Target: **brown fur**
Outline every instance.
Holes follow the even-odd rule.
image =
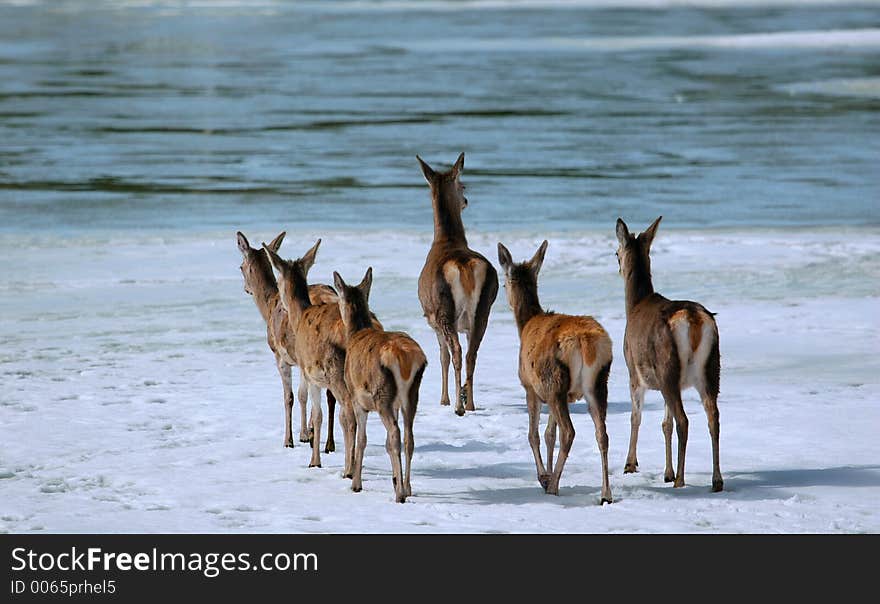
[[[357,426],[350,422],[346,434],[346,475],[352,476],[352,489],[357,492],[362,489],[362,471],[364,450],[366,445],[366,421],[368,412],[375,411],[380,415],[387,432],[386,448],[391,460],[396,501],[403,503],[411,493],[410,479],[412,456],[414,448],[413,423],[418,401],[418,390],[427,361],[419,344],[403,332],[386,332],[375,329],[370,322],[368,300],[372,279],[372,269],[368,269],[363,281],[356,287],[347,286],[339,274],[334,272],[334,279],[339,295],[339,309],[345,323],[346,335],[345,381],[348,395],[346,399],[348,417],[354,417]],[[398,412],[403,413],[404,427],[405,473],[401,462],[401,446]]]
[[[243,256],[243,261],[240,267],[245,283],[245,291],[252,296],[267,326],[267,342],[276,359],[276,365],[281,376],[284,394],[285,426],[284,447],[293,447],[292,422],[293,393],[291,383],[291,367],[297,365],[294,338],[289,326],[288,315],[281,302],[276,281],[269,258],[264,250],[251,247],[247,239],[242,233],[237,233],[238,246]],[[309,287],[309,296],[313,304],[337,303],[336,292],[329,285],[317,284]],[[309,430],[306,424],[307,391],[301,388],[300,394],[301,410],[301,425],[300,440],[306,443],[309,439]],[[328,452],[334,450],[332,417],[335,400],[328,390],[328,406],[330,410],[329,431],[326,448]],[[267,246],[277,252],[286,234],[282,232]]]
[[[297,361],[303,376],[308,382],[313,392],[317,392],[319,388],[326,388],[336,399],[341,400],[346,396],[343,373],[345,357],[345,335],[338,304],[313,304],[307,281],[308,271],[314,262],[320,240],[303,257],[295,261],[285,261],[269,248],[264,246],[274,267],[279,273],[278,281],[281,301],[288,314],[288,337],[292,336]],[[320,442],[320,427],[322,419],[321,406],[313,404],[311,424],[316,444]],[[321,467],[320,447],[314,445],[309,467]],[[321,291],[322,298],[329,295],[325,285]]]
[[[636,450],[644,392],[649,389],[661,391],[666,405],[666,413],[662,426],[666,444],[666,465],[664,479],[678,487],[684,486],[684,468],[688,429],[688,421],[681,398],[682,387],[694,386],[699,393],[708,418],[713,454],[713,491],[722,491],[723,483],[719,465],[719,417],[717,403],[720,363],[718,330],[713,315],[701,305],[691,301],[672,301],[654,292],[650,267],[650,247],[661,219],[659,217],[646,231],[636,236],[632,235],[624,222],[618,218],[617,235],[620,246],[617,253],[625,285],[627,321],[624,342],[624,353],[630,376],[630,386],[633,409],[631,420],[631,437],[625,472],[636,472],[638,465]],[[678,468],[673,471],[671,445],[674,418],[678,439]],[[704,341],[703,336],[707,326],[711,341]],[[687,329],[687,342],[683,341],[682,329]]]
[[[485,257],[469,248],[460,212],[468,204],[460,178],[465,156],[463,152],[448,173],[436,172],[417,156],[424,175],[431,189],[434,223],[434,238],[418,281],[418,293],[425,317],[437,336],[440,350],[442,384],[441,405],[449,405],[448,371],[451,360],[454,371],[456,402],[455,411],[458,416],[475,409],[473,393],[473,379],[478,351],[487,326],[491,307],[497,295],[498,285],[497,271]],[[465,384],[461,382],[462,350],[457,333],[466,333],[468,337],[468,348],[465,358]]]
[[[513,311],[520,337],[519,378],[525,390],[529,411],[529,440],[535,460],[539,482],[549,494],[558,494],[559,481],[575,435],[568,407],[569,403],[586,397],[595,428],[597,443],[602,460],[602,482],[601,501],[610,503],[612,499],[608,476],[607,450],[608,440],[605,420],[607,408],[607,380],[612,358],[612,343],[605,329],[592,317],[564,315],[543,311],[538,299],[537,277],[548,245],[545,240],[532,259],[524,263],[513,263],[510,253],[502,244],[498,244],[499,260],[505,272],[508,301]],[[550,413],[545,438],[548,462],[545,470],[540,451],[538,433],[541,402],[548,404]],[[554,470],[553,459],[557,424],[560,429],[560,454]]]

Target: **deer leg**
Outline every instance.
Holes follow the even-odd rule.
[[[312,453],[309,467],[321,467],[320,450],[320,445],[322,421],[322,409],[320,393],[320,387],[316,385],[310,385],[309,389],[312,401],[313,401],[311,415],[312,437]]]
[[[473,378],[477,358],[477,354],[484,336],[488,321],[488,307],[485,312],[485,316],[478,315],[474,320],[472,330],[467,334],[468,346],[466,357],[466,390],[465,394],[466,398],[466,411],[474,411],[475,407],[473,399]]]
[[[546,492],[550,477],[543,463],[540,451],[540,442],[538,431],[540,415],[541,403],[536,394],[531,388],[526,388],[526,396],[528,408],[529,420],[529,425],[528,440],[534,456],[538,480],[542,487]]]
[[[566,394],[558,394],[552,402],[548,401],[551,407],[550,413],[556,415],[560,433],[560,452],[546,492],[552,495],[558,495],[559,485],[561,475],[575,436],[575,431],[570,417]]]
[[[334,421],[335,409],[337,400],[329,388],[326,393],[328,408],[328,434],[326,440],[326,444],[324,452],[327,453],[335,452],[334,427]]]
[[[357,426],[357,444],[355,454],[351,491],[358,492],[362,491],[362,472],[364,451],[367,443],[366,425],[367,415],[367,411],[359,405],[356,405],[354,410]]]
[[[442,387],[440,404],[447,407],[450,403],[448,388],[448,376],[450,361],[450,354],[449,349],[443,336],[439,332],[437,335],[440,351],[440,357],[441,365],[440,369],[441,373],[441,383]]]
[[[609,441],[606,428],[607,400],[607,394],[605,400],[601,400],[593,390],[587,394],[590,415],[594,423],[596,439],[601,458],[602,470],[602,480],[601,503],[612,503],[612,498],[608,475],[608,447]]]
[[[678,450],[677,469],[674,479],[673,487],[677,488],[685,486],[684,474],[686,449],[688,434],[688,420],[686,416],[681,398],[680,390],[676,389],[669,389],[663,393],[667,408],[674,417],[678,441]],[[671,452],[671,447],[667,444],[667,450],[669,456]]]
[[[629,450],[625,466],[624,473],[632,473],[637,472],[638,465],[637,454],[637,446],[638,434],[641,421],[642,408],[644,399],[645,389],[637,386],[631,375],[630,382],[630,389],[632,406],[631,419],[631,433],[629,446]]]
[[[291,366],[279,358],[276,358],[277,367],[282,380],[284,403],[284,429],[285,427],[283,446],[291,448],[294,446],[292,435],[292,410],[294,402],[293,397],[291,375]]]
[[[387,406],[380,406],[379,413],[381,418],[386,429],[386,450],[391,460],[392,472],[392,478],[396,501],[399,503],[404,503],[406,498],[401,462],[401,436],[396,414]]]
[[[342,404],[340,408],[340,422],[343,428],[344,448],[344,468],[342,478],[352,478],[352,474],[354,461],[354,445],[356,434],[356,423],[350,401],[347,397],[342,400]]]
[[[719,436],[720,430],[719,413],[717,405],[717,399],[704,389],[699,389],[700,396],[707,416],[710,435],[712,443],[713,459],[713,467],[712,492],[719,492],[723,490],[723,481],[720,469],[719,452]]]
[[[557,423],[556,419],[552,413],[549,413],[547,427],[546,426],[544,437],[547,450],[547,472],[552,474],[553,470],[553,460],[556,441]]]
[[[662,431],[664,435],[665,445],[665,461],[664,482],[673,482],[675,479],[675,474],[672,462],[672,444],[673,416],[672,411],[668,403],[665,403],[665,411],[664,418],[662,422]]]
[[[455,383],[455,390],[457,397],[455,409],[455,413],[460,416],[465,415],[464,401],[462,397],[461,377],[462,363],[462,353],[458,335],[453,329],[445,331],[445,337],[448,345],[451,352]]]
[[[301,428],[299,438],[300,442],[311,442],[311,429],[307,421],[307,411],[309,391],[309,383],[301,370],[299,384],[297,393],[297,397],[300,404],[301,418]]]
[[[414,418],[418,402],[418,387],[409,391],[408,398],[401,407],[404,425],[404,449],[406,464],[403,491],[405,496],[411,496],[411,470],[412,458],[414,450],[414,439],[413,430]]]

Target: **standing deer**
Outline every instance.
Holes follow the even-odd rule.
[[[701,305],[690,301],[672,301],[654,292],[650,263],[650,248],[662,216],[642,233],[634,237],[622,219],[617,219],[616,232],[619,243],[617,254],[621,274],[624,278],[627,321],[624,342],[625,359],[629,370],[632,405],[630,445],[624,473],[636,472],[638,465],[636,450],[644,393],[648,389],[661,391],[665,402],[665,415],[662,426],[665,439],[666,461],[664,480],[676,487],[684,487],[685,456],[688,434],[688,421],[681,398],[681,390],[693,386],[699,393],[707,416],[713,451],[713,469],[712,492],[723,491],[723,482],[719,464],[719,414],[717,404],[720,376],[719,337],[714,315]],[[678,440],[677,472],[672,471],[672,418],[675,422]]]
[[[339,307],[346,334],[345,382],[348,388],[348,398],[344,400],[349,418],[354,417],[357,423],[349,421],[346,439],[346,465],[352,467],[352,490],[359,493],[362,489],[362,473],[364,453],[367,441],[366,424],[368,412],[377,411],[387,431],[386,448],[391,460],[396,501],[402,504],[411,493],[410,473],[414,447],[413,424],[418,402],[419,388],[427,361],[422,349],[410,336],[401,332],[387,332],[373,328],[368,302],[372,279],[372,267],[368,269],[361,283],[354,287],[348,286],[338,273],[334,272],[334,284],[339,297]],[[398,411],[403,414],[406,467],[402,472],[400,430],[398,424]],[[357,438],[357,446],[355,451],[355,433]]]
[[[263,247],[279,276],[278,283],[280,300],[288,314],[288,332],[293,335],[295,354],[303,379],[308,382],[312,401],[319,401],[320,388],[326,388],[333,394],[335,399],[343,400],[346,393],[344,379],[345,347],[345,331],[341,318],[338,304],[313,304],[310,298],[307,280],[308,271],[313,266],[321,239],[298,260],[284,260],[264,243]],[[311,424],[314,431],[314,442],[319,443],[322,418],[320,403],[312,405]],[[313,447],[309,467],[321,467],[320,447]],[[344,404],[340,419],[347,434],[346,406]],[[374,319],[378,329],[383,327]]]
[[[523,263],[514,263],[508,248],[498,243],[498,257],[505,274],[507,298],[514,315],[521,342],[519,360],[519,378],[526,392],[529,416],[529,441],[535,460],[539,482],[548,494],[558,495],[560,478],[575,435],[568,404],[585,397],[594,426],[602,467],[601,503],[612,503],[612,497],[608,477],[608,438],[606,430],[607,384],[612,358],[612,342],[603,327],[590,316],[573,316],[544,311],[539,303],[537,281],[548,245],[545,239],[531,260]],[[547,465],[546,470],[541,457],[538,430],[542,402],[547,403],[550,412],[544,437],[547,449]],[[560,454],[555,466],[553,462],[557,424],[560,431]]]
[[[293,337],[288,328],[288,315],[280,301],[277,285],[268,257],[262,249],[252,248],[244,234],[237,232],[237,245],[243,256],[243,261],[240,267],[245,283],[244,290],[253,297],[257,307],[267,326],[267,342],[276,359],[276,365],[281,376],[284,400],[285,422],[284,447],[293,447],[292,422],[293,394],[291,384],[291,367],[297,365]],[[306,411],[308,396],[308,382],[300,380],[298,396],[301,407],[301,429],[299,438],[301,442],[310,442],[311,438],[306,419]],[[310,300],[315,304],[336,303],[336,294],[330,286],[321,284],[309,287]],[[336,401],[332,393],[327,390],[329,430],[325,451],[329,453],[335,450],[333,435],[333,419]],[[286,234],[282,231],[267,247],[276,253]]]
[[[442,386],[440,405],[449,405],[448,376],[450,357],[454,368],[457,400],[455,413],[460,416],[475,409],[473,397],[473,376],[478,350],[486,329],[491,307],[497,295],[498,283],[496,271],[486,258],[469,248],[460,214],[468,202],[464,195],[465,186],[459,181],[464,162],[463,152],[449,172],[437,173],[417,155],[419,163],[431,190],[434,221],[434,238],[418,281],[418,295],[427,321],[437,334],[440,351]],[[466,383],[461,385],[462,353],[458,333],[465,333],[469,342],[466,356]]]

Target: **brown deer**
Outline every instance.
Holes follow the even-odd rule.
[[[442,386],[441,405],[449,405],[448,376],[450,357],[454,368],[457,399],[455,413],[460,416],[475,409],[473,397],[473,376],[478,350],[486,329],[491,307],[497,295],[498,281],[496,270],[485,257],[469,248],[460,214],[468,202],[464,194],[465,186],[459,181],[464,162],[463,152],[449,172],[436,172],[417,155],[418,160],[431,190],[434,221],[434,238],[418,281],[418,295],[427,321],[437,334],[440,351]],[[465,333],[468,339],[465,386],[461,385],[462,353],[458,333]]]
[[[334,282],[339,298],[339,307],[346,334],[345,382],[348,388],[348,397],[345,401],[348,417],[355,417],[355,422],[349,421],[345,440],[347,465],[352,468],[352,491],[362,491],[362,473],[364,452],[367,442],[366,423],[368,412],[377,411],[387,431],[386,448],[391,460],[396,501],[402,503],[411,495],[411,466],[414,447],[413,424],[417,408],[420,384],[427,362],[422,349],[410,336],[401,332],[386,332],[372,327],[368,303],[372,279],[372,267],[368,269],[360,284],[353,287],[347,285],[338,273],[334,272]],[[406,467],[404,472],[401,463],[401,440],[398,419],[399,411],[403,414]],[[355,450],[355,434],[357,438],[357,446]]]
[[[700,395],[707,416],[713,451],[713,469],[712,492],[723,491],[723,482],[719,464],[719,414],[717,404],[720,376],[719,337],[714,315],[701,305],[690,301],[672,301],[656,293],[653,288],[650,261],[650,248],[662,216],[638,236],[632,235],[622,219],[617,219],[616,232],[619,243],[617,254],[620,271],[625,283],[626,313],[627,319],[624,342],[624,353],[630,377],[630,390],[632,405],[630,445],[624,473],[636,472],[638,465],[636,450],[644,393],[648,389],[661,391],[665,402],[665,415],[662,426],[665,439],[666,461],[664,480],[676,487],[684,487],[685,456],[688,434],[688,421],[681,398],[681,390],[693,386]],[[678,440],[677,472],[672,470],[672,418],[675,422]]]
[[[244,234],[237,231],[237,243],[244,259],[240,267],[244,280],[244,290],[253,297],[257,307],[267,326],[267,342],[276,359],[276,365],[281,376],[284,400],[285,422],[284,447],[293,447],[292,422],[293,394],[291,384],[291,367],[296,365],[293,337],[288,328],[288,315],[280,301],[277,285],[268,256],[262,249],[252,248]],[[298,395],[301,407],[301,429],[299,438],[301,442],[311,442],[311,437],[306,418],[306,411],[308,396],[308,382],[300,380]],[[331,286],[318,284],[309,288],[310,301],[315,304],[336,303],[337,297]],[[325,452],[334,452],[333,425],[336,400],[328,389],[327,393],[329,429]],[[267,247],[276,253],[286,234],[282,231]]]
[[[595,434],[601,458],[602,474],[601,503],[612,503],[612,497],[608,477],[608,438],[606,428],[607,384],[612,358],[612,342],[603,327],[590,316],[573,316],[544,311],[539,303],[537,281],[548,245],[545,239],[531,260],[523,263],[514,263],[508,248],[498,243],[498,257],[505,274],[507,298],[514,315],[521,342],[519,358],[519,378],[525,390],[529,416],[529,441],[535,460],[539,482],[548,494],[558,495],[560,478],[575,435],[568,404],[585,397],[595,428]],[[541,457],[538,430],[542,402],[548,403],[549,415],[545,436],[547,451],[546,470]],[[553,461],[557,424],[560,432],[560,452],[555,467]]]
[[[264,243],[264,248],[279,276],[278,283],[280,301],[288,313],[288,331],[293,335],[295,354],[302,375],[309,385],[312,401],[319,401],[320,388],[326,388],[333,394],[335,399],[342,400],[346,392],[344,380],[345,344],[345,330],[341,318],[338,304],[312,304],[307,279],[308,271],[313,266],[321,239],[298,260],[284,260]],[[320,404],[312,404],[311,424],[314,434],[314,442],[319,443],[322,412]],[[309,467],[321,467],[320,447],[313,447]],[[347,430],[347,419],[344,406],[340,417],[344,430]],[[380,323],[373,319],[378,330],[383,328]]]

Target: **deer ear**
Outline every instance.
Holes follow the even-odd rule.
[[[267,246],[276,253],[280,247],[283,240],[286,234],[286,231],[283,231],[273,239]]]
[[[512,257],[508,249],[499,241],[497,248],[498,248],[498,256],[499,262],[506,274],[508,272],[513,263]]]
[[[369,298],[372,282],[372,267],[368,267],[364,277],[358,287],[363,294],[365,299]]]
[[[530,267],[533,273],[537,276],[542,266],[548,245],[548,241],[544,240],[538,249],[535,254],[529,262]]]
[[[419,162],[424,176],[427,182],[432,185],[436,179],[436,173],[420,156],[416,155],[416,157]]]
[[[662,220],[662,216],[660,216],[642,233],[640,234],[639,239],[644,242],[647,247],[650,247],[656,234],[658,228],[661,220]]]
[[[452,168],[452,175],[454,178],[458,178],[464,166],[464,161],[465,155],[463,151],[459,156]]]
[[[618,240],[621,245],[625,245],[629,241],[630,237],[630,232],[625,222],[619,217],[616,224],[616,233]]]
[[[344,298],[344,294],[346,285],[340,274],[334,270],[333,276],[334,280],[334,285],[338,295],[339,295],[340,299]]]
[[[271,263],[280,273],[284,264],[284,260],[276,253],[263,241],[262,246],[269,258]]]
[[[244,234],[239,231],[236,233],[237,239],[238,250],[239,249],[243,255],[247,255],[251,249],[250,245],[247,239]]]
[[[321,239],[318,239],[316,243],[305,253],[301,259],[302,266],[305,273],[307,274],[310,268],[314,265],[318,249],[321,243]]]

